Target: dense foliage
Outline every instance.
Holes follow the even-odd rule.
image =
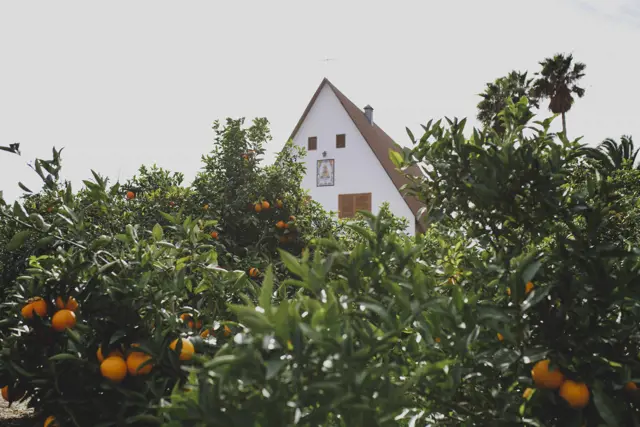
[[[428,123],[412,149],[389,155],[400,169],[416,163],[426,175],[414,178],[407,190],[423,201],[427,233],[413,238],[402,233],[407,224],[383,208],[378,216],[365,213],[352,223],[336,222],[299,188],[303,170],[299,150],[287,143],[272,166],[259,164],[269,135],[265,119],[246,126],[241,119],[215,124],[216,142],[193,186],[182,186],[182,176],[154,167],[140,169],[139,175],[122,185],[111,185],[97,173],[78,193],[60,179],[60,154],[55,150],[52,161],[37,161],[45,184],[44,189],[0,210],[0,285],[4,298],[0,310],[0,384],[9,400],[26,398],[43,420],[52,416],[62,425],[87,426],[152,425],[181,426],[374,426],[409,425],[468,426],[506,425],[563,426],[638,425],[636,381],[640,380],[639,294],[638,171],[632,167],[613,167],[594,151],[549,130],[552,119],[533,123],[527,99],[506,99],[499,126],[467,132],[465,120]]]

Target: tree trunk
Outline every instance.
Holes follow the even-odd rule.
[[[565,137],[567,137],[566,126],[566,114],[564,111],[562,114],[562,122],[563,132],[565,135]]]

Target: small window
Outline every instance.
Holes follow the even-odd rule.
[[[361,194],[343,194],[339,195],[339,203],[338,209],[339,218],[349,218],[354,217],[357,211],[371,211],[371,193],[363,193]]]
[[[346,146],[346,135],[344,134],[339,134],[337,135],[336,136],[336,148],[345,148]]]
[[[317,149],[317,137],[309,137],[308,140],[308,151],[318,150]]]

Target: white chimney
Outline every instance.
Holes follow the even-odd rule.
[[[370,124],[373,124],[373,109],[370,105],[366,105],[368,106],[364,107],[364,113],[366,117]]]

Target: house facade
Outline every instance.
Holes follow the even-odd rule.
[[[294,144],[306,148],[307,154],[303,160],[306,167],[306,174],[303,180],[303,187],[309,191],[312,198],[323,205],[326,210],[337,212],[340,218],[352,218],[359,209],[377,213],[382,203],[388,202],[394,215],[409,219],[408,233],[415,234],[417,225],[416,216],[421,206],[417,200],[403,195],[400,191],[400,187],[409,181],[397,170],[389,158],[389,149],[400,150],[393,141],[373,120],[373,109],[369,106],[361,110],[325,78],[315,93],[291,135]]]

